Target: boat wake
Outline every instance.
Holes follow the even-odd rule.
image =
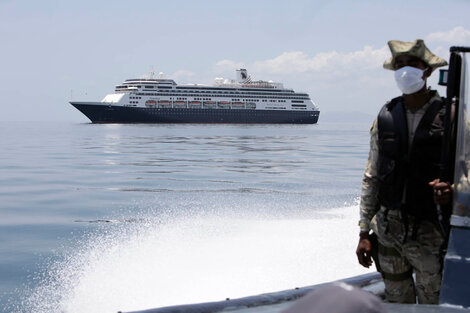
[[[40,313],[61,312],[73,313],[78,312],[99,313],[137,310],[179,304],[215,301],[305,286],[364,273],[363,269],[356,263],[354,252],[357,232],[356,222],[358,209],[357,205],[327,210],[314,218],[276,218],[260,216],[241,217],[180,215],[174,218],[157,219],[144,216],[132,219],[132,223],[122,222],[130,219],[102,220],[93,225],[98,227],[70,249],[57,261],[51,264],[45,273],[36,275],[41,284],[28,292],[19,311]]]

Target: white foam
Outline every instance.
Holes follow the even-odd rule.
[[[26,301],[26,305],[31,312],[101,313],[138,310],[177,304],[182,304],[221,300],[305,286],[361,274],[366,271],[358,265],[354,253],[357,242],[357,205],[331,210],[317,219],[265,219],[261,217],[241,218],[214,216],[187,217],[165,222],[127,223],[112,226],[106,225],[82,243],[62,261],[50,267],[48,276]]]

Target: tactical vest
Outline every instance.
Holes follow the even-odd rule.
[[[403,97],[397,97],[383,107],[378,115],[379,147],[378,168],[379,188],[378,195],[379,203],[389,209],[401,209],[409,215],[422,219],[433,220],[437,219],[436,208],[433,198],[433,189],[429,186],[429,182],[439,177],[442,142],[444,134],[444,128],[445,100],[437,100],[430,104],[417,127],[411,147],[408,143],[408,131],[406,114]]]

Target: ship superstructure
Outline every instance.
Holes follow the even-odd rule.
[[[319,110],[307,93],[300,93],[293,90],[284,88],[282,84],[269,81],[252,81],[246,70],[240,68],[237,72],[237,80],[229,80],[217,77],[214,86],[195,84],[178,85],[173,79],[157,78],[153,78],[153,73],[144,78],[130,79],[115,87],[115,94],[109,94],[100,102],[69,102],[95,123],[174,123],[178,122],[199,123],[316,123],[319,116]]]

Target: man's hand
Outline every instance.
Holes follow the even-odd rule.
[[[439,205],[443,205],[450,204],[452,200],[452,190],[450,184],[446,182],[440,182],[440,179],[436,179],[428,183],[432,188],[433,186],[434,192],[434,202]]]
[[[362,232],[360,235],[360,239],[356,250],[356,254],[359,262],[363,267],[369,268],[372,264],[371,250],[372,248],[371,241],[370,241],[368,233]]]

